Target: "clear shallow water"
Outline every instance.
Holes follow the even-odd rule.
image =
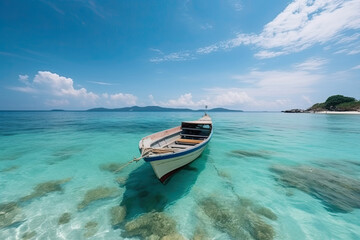
[[[109,163],[123,164],[139,155],[137,146],[141,138],[154,132],[176,126],[182,121],[200,118],[200,113],[97,113],[75,112],[0,112],[0,239],[127,239],[142,239],[152,234],[167,235],[155,227],[150,227],[145,224],[154,221],[150,212],[162,212],[176,227],[168,233],[177,232],[187,239],[290,239],[360,239],[360,123],[360,116],[268,113],[213,113],[214,135],[203,155],[188,167],[178,173],[165,185],[160,184],[149,166],[142,162],[132,164],[117,173],[109,171]],[[121,205],[126,207],[127,213],[125,219],[118,225],[112,226],[110,208]],[[140,216],[149,217],[141,220],[147,232],[131,232],[128,224]],[[59,224],[59,219],[67,211],[71,216],[67,223]]]

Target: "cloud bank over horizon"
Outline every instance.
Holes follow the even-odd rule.
[[[153,94],[149,95],[147,101],[139,102],[139,97],[131,93],[109,93],[105,92],[101,93],[97,93],[90,91],[83,87],[79,88],[75,88],[74,80],[49,71],[38,71],[31,82],[28,75],[19,75],[19,81],[23,86],[12,86],[8,88],[12,90],[29,94],[35,96],[40,96],[44,98],[44,105],[50,107],[69,107],[82,109],[96,107],[121,107],[139,105],[153,105],[165,107],[172,107],[197,109],[202,108],[206,105],[212,108],[219,107],[226,107],[235,109],[254,110],[272,109],[279,110],[293,104],[297,101],[301,101],[305,104],[313,104],[308,96],[313,92],[313,87],[324,79],[325,76],[321,73],[321,69],[326,66],[327,62],[325,59],[317,58],[310,58],[303,62],[296,64],[289,71],[277,70],[267,71],[253,70],[246,74],[229,76],[233,81],[241,83],[246,83],[248,87],[233,87],[229,88],[219,87],[202,89],[202,92],[194,97],[193,93],[189,92],[182,94],[177,98],[173,98],[165,100],[157,100]],[[298,96],[294,100],[294,96]]]
[[[41,96],[45,98],[45,105],[52,107],[64,107],[68,106],[81,108],[99,106],[119,106],[136,105],[137,97],[131,94],[117,93],[112,94],[106,93],[99,94],[89,91],[83,87],[78,89],[74,88],[74,81],[70,78],[64,77],[48,71],[38,71],[33,80],[34,81],[29,81],[28,75],[19,75],[19,81],[23,83],[26,86],[15,86],[9,87],[9,89],[30,94],[37,96]]]

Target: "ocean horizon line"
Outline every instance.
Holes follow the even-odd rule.
[[[197,112],[201,112],[201,110],[185,111],[98,111],[78,110],[67,110],[63,109],[59,110],[35,110],[37,109],[31,110],[22,110],[10,109],[8,110],[0,109],[0,112],[118,112],[129,113],[134,112],[138,113],[157,112],[180,112],[178,113],[185,112],[192,112],[196,113]],[[237,110],[233,111],[223,111],[225,112],[219,111],[213,111],[211,112],[224,113],[280,113],[283,111],[279,110]]]

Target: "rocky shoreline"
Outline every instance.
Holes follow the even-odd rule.
[[[309,111],[302,109],[289,109],[291,110],[286,110],[280,112],[289,113],[309,113]]]
[[[287,113],[306,113],[321,114],[325,114],[342,115],[340,114],[349,115],[360,115],[360,111],[312,111],[301,109],[291,109],[289,110],[285,110],[280,112]]]
[[[314,112],[312,113],[321,114],[326,114],[341,115],[341,114],[348,115],[360,115],[360,112],[358,111],[320,111],[318,112]]]

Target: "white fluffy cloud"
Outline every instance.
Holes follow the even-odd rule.
[[[282,110],[285,108],[294,108],[301,107],[306,108],[312,103],[309,97],[314,91],[316,85],[321,83],[324,79],[324,75],[321,74],[319,70],[327,63],[327,59],[317,58],[311,58],[303,62],[293,65],[294,68],[287,71],[273,70],[275,71],[267,71],[253,70],[246,74],[233,76],[231,77],[240,84],[245,84],[246,87],[218,88],[213,88],[205,89],[201,96],[195,98],[191,93],[186,93],[175,99],[171,99],[167,101],[159,102],[159,106],[172,107],[203,108],[206,104],[211,108],[220,107],[227,107],[236,109],[255,110]],[[151,96],[151,101],[155,102],[153,96]]]
[[[131,94],[128,94],[118,93],[116,94],[110,95],[110,99],[114,101],[115,102],[125,103],[127,105],[136,105],[137,97]]]
[[[243,89],[235,88],[215,88],[211,89],[207,89],[207,91],[209,95],[209,99],[211,99],[208,104],[212,106],[212,107],[231,106],[240,106],[251,102],[254,101]]]
[[[341,34],[347,30],[360,29],[360,1],[356,0],[319,0],[315,1],[301,0],[295,0],[285,8],[285,10],[281,13],[272,21],[265,26],[262,33],[253,38],[253,43],[260,47],[267,49],[279,49],[283,52],[288,53],[300,51],[318,43],[322,44],[333,40],[341,36]]]
[[[60,107],[69,105],[71,103],[66,99],[49,99],[45,101],[45,104],[49,106],[56,107]]]
[[[40,89],[44,92],[49,93],[52,95],[60,97],[72,97],[77,98],[82,100],[95,101],[100,97],[92,92],[88,92],[85,88],[75,89],[73,85],[74,85],[72,78],[67,78],[59,75],[55,73],[52,73],[48,71],[39,71],[35,77],[33,83],[34,88]]]
[[[162,52],[157,52],[161,55],[160,56],[150,59],[150,62],[157,63],[167,61],[183,61],[187,60],[192,59],[194,58],[193,54],[192,54],[188,51],[184,51],[186,52],[181,52],[171,53],[166,55],[161,53]]]
[[[247,93],[254,101],[250,101],[245,105],[250,109],[256,109],[261,110],[265,109],[276,110],[280,110],[285,108],[301,107],[306,108],[309,106],[310,100],[307,96],[312,94],[316,88],[315,86],[321,83],[325,79],[324,75],[314,70],[318,70],[326,61],[314,61],[310,60],[306,61],[295,66],[295,70],[283,71],[252,71],[248,74],[233,76],[233,78],[238,80],[241,82],[250,84],[250,87],[242,88],[241,90]]]
[[[74,88],[74,81],[70,78],[65,77],[48,71],[39,71],[35,76],[32,82],[29,79],[28,75],[19,75],[19,81],[26,86],[14,87],[9,87],[9,89],[21,92],[30,93],[39,97],[44,97],[44,105],[61,107],[61,106],[82,107],[109,106],[114,107],[136,105],[137,97],[131,94],[126,93],[122,93],[108,94],[110,93],[97,94],[87,90],[86,88]]]
[[[281,96],[285,96],[294,94],[305,93],[311,92],[313,90],[312,86],[320,81],[323,77],[321,74],[311,73],[304,71],[253,71],[248,74],[235,76],[234,78],[243,81],[252,81],[254,85],[250,88],[246,88],[246,90],[254,94],[259,95],[259,94],[272,96],[276,95]]]
[[[191,93],[187,93],[182,95],[177,99],[171,99],[166,102],[160,102],[159,104],[160,106],[171,107],[183,107],[196,108],[203,107],[209,103],[205,100],[194,101]]]
[[[356,70],[360,69],[360,65],[356,65],[358,66],[355,66],[351,69]]]
[[[27,75],[19,75],[19,76],[18,80],[24,84],[25,86],[26,87],[21,86],[23,87],[10,87],[10,89],[21,92],[28,93],[35,93],[36,91],[36,89],[35,89],[30,86],[32,84],[29,81],[29,76]]]
[[[322,68],[324,65],[328,63],[328,60],[321,58],[311,58],[302,63],[296,64],[295,67],[296,69],[308,71],[318,70]]]
[[[150,101],[151,105],[155,106],[158,105],[155,100],[153,95],[151,93],[148,97]]]
[[[306,108],[313,103],[308,96],[313,93],[316,85],[321,83],[325,78],[320,70],[326,65],[328,61],[322,58],[310,58],[303,62],[294,65],[292,69],[285,71],[276,70],[272,71],[267,71],[253,70],[246,74],[233,76],[231,77],[240,84],[245,84],[246,87],[220,88],[214,88],[204,89],[202,96],[195,99],[191,93],[187,93],[182,95],[178,98],[159,103],[159,105],[169,107],[179,107],[202,108],[207,104],[210,108],[221,107],[226,107],[238,109],[265,110],[263,109],[274,110],[282,110],[285,108],[294,108],[301,107]],[[153,95],[150,100],[154,101]]]
[[[19,75],[19,81],[23,82],[25,85],[29,85],[29,81],[28,80],[29,76],[27,75]]]
[[[25,87],[9,87],[9,89],[20,92],[29,93],[37,93],[37,90],[31,87],[27,86]]]
[[[259,49],[255,56],[262,59],[275,57],[301,51],[317,44],[327,44],[341,45],[346,44],[347,47],[336,52],[352,55],[360,53],[360,49],[358,39],[360,35],[356,34],[349,36],[344,35],[346,32],[360,29],[360,0],[294,0],[279,14],[270,22],[264,26],[262,32],[258,34],[250,33],[246,34],[242,33],[231,39],[218,42],[211,45],[199,48],[192,53],[188,51],[182,55],[183,52],[176,53],[172,53],[161,58],[156,58],[149,60],[153,62],[172,61],[195,59],[197,53],[199,55],[209,54],[216,51],[227,50],[243,45],[252,45]]]
[[[356,0],[319,0],[315,1],[301,0],[295,0],[290,4],[273,20],[264,26],[263,30],[259,35],[249,34],[240,34],[235,38],[218,44],[220,49],[236,47],[243,44],[254,44],[262,49],[255,55],[260,58],[268,58],[286,54],[303,50],[316,44],[321,44],[332,41],[342,36],[341,34],[348,30],[360,29],[360,1]],[[348,41],[352,41],[356,39],[355,37],[345,39]]]
[[[176,99],[171,99],[167,101],[158,103],[160,106],[169,107],[180,107],[195,108],[195,109],[199,108],[203,108],[207,105],[212,108],[216,107],[237,106],[253,101],[247,94],[247,93],[240,89],[232,88],[234,89],[225,89],[218,88],[214,89],[207,89],[205,97],[201,99],[194,100],[191,93],[187,93],[182,95]]]

